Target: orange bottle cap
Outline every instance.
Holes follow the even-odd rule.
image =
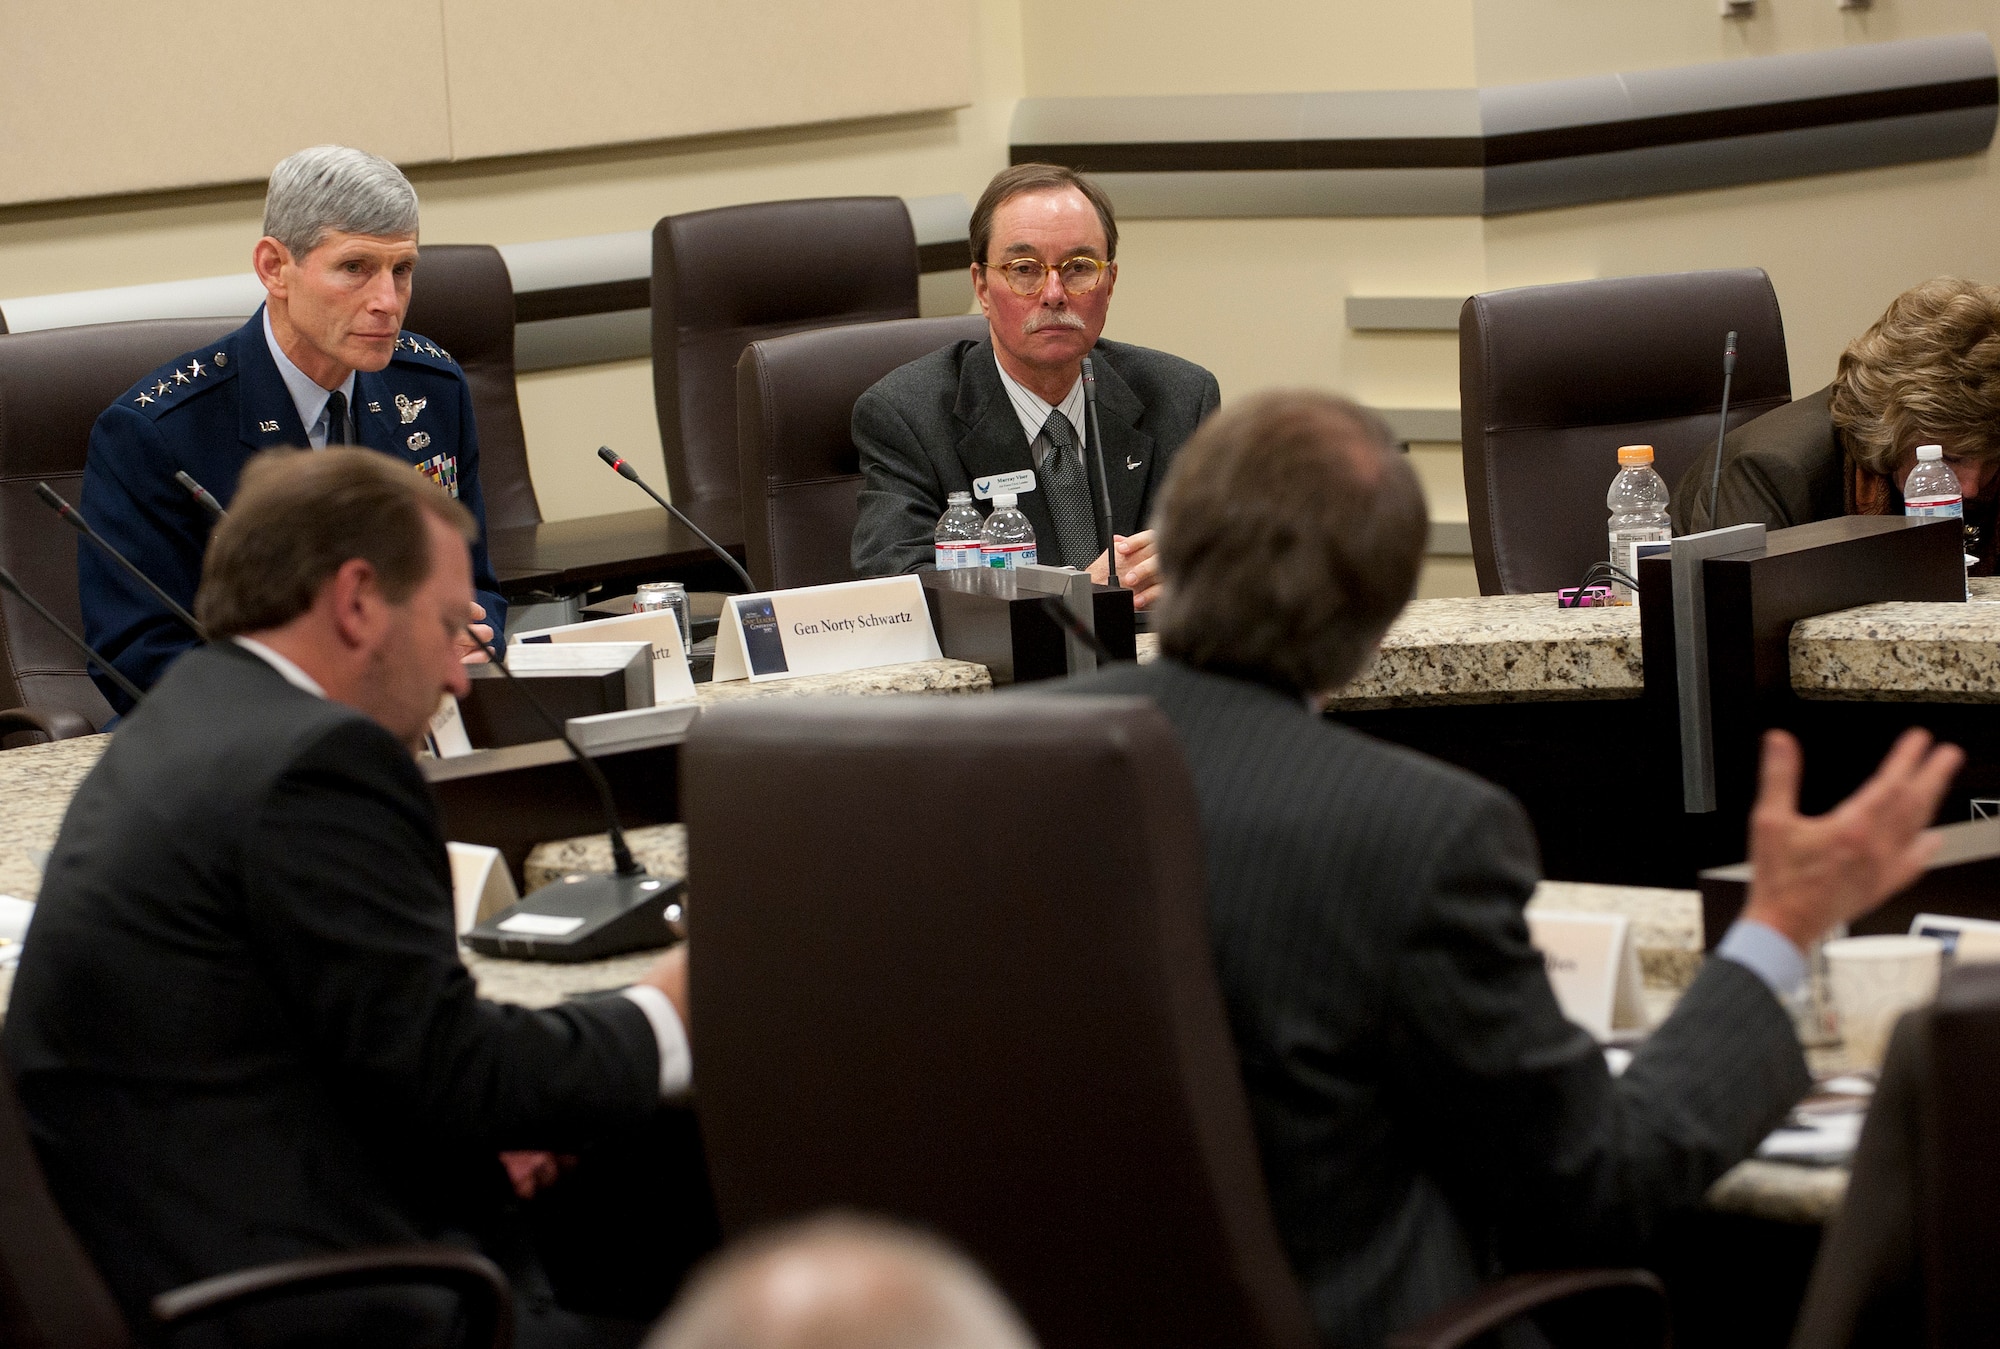
[[[1654,457],[1654,448],[1649,445],[1632,445],[1620,447],[1617,452],[1618,463],[1622,467],[1645,465],[1652,464]]]

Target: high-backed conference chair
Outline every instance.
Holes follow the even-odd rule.
[[[542,518],[529,470],[515,371],[515,299],[510,274],[498,250],[489,245],[431,245],[422,245],[405,326],[449,351],[465,372],[470,385],[479,442],[481,486],[489,530],[537,524]]]
[[[2000,1135],[2000,965],[1964,965],[1944,978],[1936,1003],[1905,1015],[1895,1031],[1860,1144],[1843,1207],[1823,1241],[1793,1343],[1796,1349],[1899,1345],[1956,1346],[1992,1343],[2000,1323],[2000,1282],[1993,1275],[2000,1258]]]
[[[744,348],[753,341],[808,329],[918,316],[919,263],[914,233],[904,202],[895,197],[852,197],[757,203],[663,217],[655,226],[652,283],[652,354],[655,397],[671,499],[725,546],[745,540],[737,441],[735,367]]]
[[[691,908],[693,1033],[702,1073],[701,1126],[726,1233],[835,1206],[872,1211],[933,1228],[967,1248],[1020,1308],[1046,1349],[1188,1346],[1307,1349],[1318,1341],[1274,1227],[1206,932],[1198,803],[1168,722],[1143,699],[1046,698],[801,700],[705,713],[683,750],[683,799],[701,900]],[[1591,1271],[1504,1282],[1413,1330],[1415,1345],[1459,1345],[1555,1295],[1635,1297],[1657,1322],[1664,1315],[1657,1282],[1636,1271]],[[1116,828],[1080,808],[1038,817],[1028,834],[1008,831],[1024,801],[1119,802]]]
[[[1605,496],[1617,471],[1616,448],[1644,442],[1655,446],[1655,467],[1670,488],[1717,434],[1727,333],[1739,333],[1729,417],[1731,429],[1791,400],[1782,318],[1770,279],[1760,268],[1620,278],[1522,288],[1472,296],[1460,316],[1460,382],[1463,468],[1475,564],[1482,594],[1543,592],[1577,584],[1588,566],[1607,557]]]
[[[963,338],[978,340],[987,334],[986,319],[973,315],[840,326],[756,341],[746,347],[736,370],[743,526],[748,570],[759,587],[782,588],[852,580],[851,546],[861,479],[850,427],[853,404],[871,385],[898,367]]]
[[[319,1255],[228,1273],[164,1293],[153,1300],[154,1325],[136,1337],[47,1189],[8,1074],[0,1071],[0,1344],[68,1349],[125,1349],[137,1343],[155,1343],[162,1334],[296,1296],[347,1289],[423,1285],[448,1289],[461,1299],[466,1345],[504,1348],[513,1344],[511,1291],[501,1273],[481,1255],[449,1246],[411,1246]]]
[[[142,375],[185,351],[208,345],[238,325],[234,321],[209,318],[94,325],[0,336],[0,563],[74,631],[82,631],[76,556],[80,538],[35,498],[35,482],[43,480],[72,503],[78,502],[91,427],[102,411]],[[90,733],[110,719],[112,710],[89,679],[82,656],[13,595],[0,594],[0,709],[21,708],[51,739]],[[19,721],[0,721],[0,735],[24,728]]]

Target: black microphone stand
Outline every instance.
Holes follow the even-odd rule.
[[[1081,375],[1084,389],[1088,430],[1089,466],[1092,472],[1098,528],[1104,543],[1107,563],[1107,585],[1113,589],[1123,588],[1119,577],[1112,515],[1108,490],[1108,476],[1102,450],[1102,437],[1093,364],[1090,355],[1085,355],[1082,360]]]
[[[1737,357],[1737,332],[1731,331],[1727,334],[1724,361],[1724,378],[1715,460],[1712,467],[1709,509],[1709,528],[1714,529],[1719,507],[1719,475],[1723,454],[1723,444],[1727,431],[1727,419],[1734,365]]]
[[[179,620],[204,642],[210,640],[207,631],[190,613],[133,563],[107,541],[65,500],[44,482],[37,482],[35,490],[38,498],[61,518],[137,580]]]
[[[746,570],[720,545],[683,512],[674,506],[642,480],[631,466],[607,446],[600,446],[597,456],[621,476],[637,485],[674,518],[685,526],[741,579],[746,593],[755,592],[758,588]]]
[[[9,591],[19,598],[77,649],[138,705],[144,701],[144,694],[136,685],[114,667],[81,637],[63,623],[49,610],[26,591],[5,567],[0,567],[0,587]]]

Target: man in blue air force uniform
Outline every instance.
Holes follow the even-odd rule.
[[[228,506],[242,465],[262,448],[357,444],[395,456],[440,484],[472,512],[480,528],[472,554],[477,602],[496,635],[507,611],[488,559],[470,385],[447,351],[402,327],[417,258],[418,204],[414,189],[393,164],[359,150],[321,145],[292,155],[273,170],[253,263],[268,300],[245,325],[209,347],[183,354],[127,390],[96,422],[90,444],[80,509],[92,525],[182,605],[192,608],[211,521],[173,476],[183,470]],[[80,592],[87,639],[138,686],[147,689],[196,638],[117,565],[79,540]],[[99,687],[122,712],[129,701],[99,675]]]

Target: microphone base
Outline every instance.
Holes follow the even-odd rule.
[[[685,937],[685,881],[669,881],[641,873],[634,875],[571,873],[532,892],[513,905],[474,927],[463,939],[474,951],[490,956],[556,963],[577,963],[669,946]]]

